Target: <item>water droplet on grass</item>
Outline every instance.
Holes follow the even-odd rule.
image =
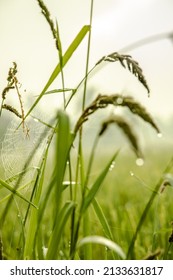
[[[119,106],[120,105],[123,103],[123,98],[122,97],[118,97],[116,102]]]
[[[131,170],[130,172],[130,175],[133,176],[134,176],[134,174]]]
[[[36,118],[33,118],[34,121],[38,123],[40,121]]]
[[[159,139],[160,138],[162,137],[162,133],[159,132],[157,135]]]
[[[113,161],[110,166],[109,171],[112,171],[113,170],[115,166],[115,162]]]
[[[144,162],[145,161],[141,158],[138,158],[136,161],[136,165],[139,166],[143,166]]]

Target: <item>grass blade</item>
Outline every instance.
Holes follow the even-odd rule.
[[[96,199],[94,198],[92,202],[95,212],[102,226],[104,232],[107,238],[111,239],[112,240],[113,240],[113,236],[110,228],[106,218],[100,205]]]
[[[33,208],[31,209],[28,208],[26,213],[25,220],[25,224],[26,226],[26,221],[28,221],[26,229],[26,239],[24,251],[24,259],[31,259],[34,257],[35,249],[34,243],[35,235],[37,230],[38,224],[38,210]],[[34,203],[39,204],[42,191],[43,184],[44,178],[45,167],[47,156],[47,148],[46,150],[43,157],[41,161],[40,168],[40,172],[38,172],[33,189],[33,195],[32,195]],[[30,216],[28,216],[28,214],[29,212],[30,214]]]
[[[56,185],[55,183],[56,191],[56,207],[59,207],[60,200],[62,191],[63,191],[63,184],[64,176],[68,158],[70,148],[72,141],[72,139],[70,131],[70,124],[68,115],[64,112],[60,111],[58,115],[59,124],[58,129],[58,133],[56,147],[56,163],[55,170],[56,168],[55,177]]]
[[[109,162],[106,166],[105,168],[98,177],[92,186],[88,193],[84,199],[84,201],[82,207],[82,211],[85,212],[88,207],[93,200],[101,185],[107,174],[109,170],[110,166],[117,156],[119,152],[120,151],[116,152]]]
[[[36,106],[42,97],[53,82],[59,74],[63,68],[69,60],[73,54],[84,38],[90,29],[90,26],[88,25],[84,25],[73,41],[67,50],[62,58],[62,66],[61,68],[61,63],[58,63],[51,75],[48,81],[44,87],[42,91],[36,100],[27,113],[25,117],[26,118]]]
[[[51,236],[50,240],[46,257],[47,260],[53,260],[57,258],[59,246],[60,246],[61,238],[62,235],[66,224],[70,215],[74,209],[76,204],[74,202],[70,201],[71,202],[66,202],[64,206],[59,213],[59,214],[57,217],[57,218],[54,229]]]
[[[92,202],[95,212],[102,226],[102,228],[106,236],[109,240],[113,240],[113,235],[110,228],[107,220],[100,205],[96,199],[94,198]],[[115,253],[116,252],[112,251],[113,258],[116,259]]]
[[[7,183],[1,179],[0,180],[0,185],[4,187],[9,190],[12,194],[17,196],[19,197],[29,204],[36,208],[38,207],[36,206],[32,203],[32,202],[27,199],[15,189],[12,187]]]

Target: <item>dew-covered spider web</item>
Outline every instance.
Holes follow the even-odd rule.
[[[24,131],[22,125],[18,128],[20,121],[15,120],[11,122],[7,129],[3,140],[1,146],[1,158],[2,164],[4,171],[4,179],[9,183],[14,186],[16,186],[17,182],[20,181],[19,186],[30,186],[34,177],[34,176],[39,169],[39,164],[42,157],[43,153],[47,140],[48,134],[50,129],[36,119],[28,117],[24,126],[28,129]]]

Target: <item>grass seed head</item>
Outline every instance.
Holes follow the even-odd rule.
[[[122,66],[122,67],[126,69],[127,68],[131,73],[137,77],[139,81],[146,89],[148,93],[148,97],[149,96],[150,90],[145,77],[143,73],[142,68],[140,67],[138,62],[133,59],[130,55],[126,55],[120,54],[118,52],[114,52],[106,56],[103,56],[96,64],[96,66],[100,64],[103,61],[112,62],[116,62],[118,61]]]
[[[116,124],[123,132],[127,138],[136,154],[138,158],[142,158],[142,154],[139,147],[137,138],[133,131],[131,127],[124,118],[123,118],[119,116],[114,116],[116,115],[112,116],[102,123],[102,125],[101,129],[99,133],[99,136],[103,135],[103,134],[107,129],[110,124]]]
[[[91,115],[99,109],[103,109],[107,107],[108,105],[119,106],[127,107],[131,112],[131,113],[136,115],[138,116],[146,122],[150,124],[156,131],[157,133],[161,133],[159,129],[155,123],[152,117],[146,110],[143,106],[136,101],[130,96],[126,96],[126,97],[119,94],[107,95],[103,95],[99,94],[95,100],[84,110],[77,123],[75,129],[75,134],[79,129],[83,123],[87,121],[90,115]]]

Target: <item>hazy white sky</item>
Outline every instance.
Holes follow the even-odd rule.
[[[0,91],[4,88],[8,71],[12,61],[16,61],[18,65],[20,81],[33,104],[35,96],[40,93],[57,63],[57,54],[50,30],[44,18],[41,14],[36,0],[0,0]],[[129,44],[152,35],[167,32],[173,31],[173,0],[95,0],[91,47],[90,67],[92,67],[102,56],[121,49]],[[151,98],[147,97],[146,90],[137,82],[136,78],[123,69],[117,64],[106,65],[89,80],[89,86],[95,88],[95,96],[98,92],[107,93],[112,93],[121,92],[131,94],[147,107],[153,116],[160,116],[168,118],[173,114],[173,41],[165,39],[161,41],[146,45],[137,49],[130,51],[133,58],[139,62],[144,72],[151,90]],[[52,13],[53,17],[57,17],[59,25],[63,50],[65,51],[82,26],[89,23],[90,0],[45,0],[46,5]],[[86,58],[86,39],[73,56],[71,60],[65,68],[65,83],[66,87],[75,87],[80,81],[84,75]],[[53,100],[51,106],[56,106],[56,97],[44,97],[43,103],[45,107],[48,103],[48,98]],[[61,84],[59,80],[54,83],[53,88],[60,88]]]

